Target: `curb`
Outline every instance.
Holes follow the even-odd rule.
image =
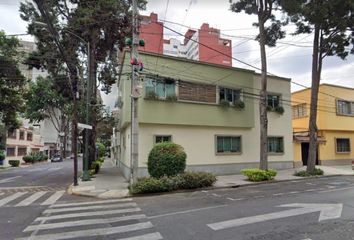
[[[117,191],[115,190],[104,190],[101,192],[91,192],[91,190],[79,190],[75,190],[73,184],[72,184],[68,187],[67,192],[69,194],[79,196],[88,197],[92,197],[100,199],[118,199],[131,197],[131,195],[129,195],[129,191],[127,190],[126,194],[122,193],[114,192],[112,194],[112,191]],[[86,187],[91,188],[93,188],[94,191],[94,186],[86,186]]]

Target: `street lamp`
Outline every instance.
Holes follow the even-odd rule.
[[[67,29],[63,29],[63,30],[79,39],[87,45],[87,81],[86,102],[86,124],[89,125],[89,109],[91,94],[91,86],[90,65],[90,44],[81,37],[73,32]],[[89,165],[88,157],[89,153],[88,152],[89,134],[86,132],[90,129],[86,128],[85,129],[85,147],[83,163],[84,167],[83,170],[83,175],[82,180],[85,181],[89,181],[90,179],[89,170],[88,172],[89,168],[88,163]],[[47,28],[47,24],[42,22],[37,21],[33,21],[34,24],[45,27],[45,29]]]

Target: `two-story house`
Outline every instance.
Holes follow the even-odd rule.
[[[322,165],[337,165],[350,164],[354,157],[353,147],[354,139],[354,88],[350,88],[327,84],[321,84],[319,88],[317,116],[318,138],[318,143],[317,164]],[[294,141],[294,161],[296,166],[306,165],[308,156],[309,144],[309,138],[308,131],[311,93],[311,89],[306,89],[292,93],[292,100]]]
[[[35,133],[32,129],[22,127],[11,131],[9,130],[7,134],[6,151],[6,163],[10,160],[18,160],[22,161],[23,156],[30,154],[32,152],[36,152],[43,151],[43,146],[40,135]]]
[[[154,144],[164,141],[171,141],[181,145],[185,149],[187,156],[187,169],[191,170],[212,172],[218,174],[238,173],[242,168],[259,167],[259,141],[260,136],[259,107],[260,75],[253,71],[174,57],[147,53],[140,53],[140,59],[144,65],[144,69],[138,74],[141,81],[141,94],[138,105],[139,133],[139,159],[138,176],[146,176],[148,155]],[[270,167],[278,169],[293,167],[293,159],[290,94],[290,80],[285,78],[269,76],[268,84],[269,126],[268,151]],[[117,128],[119,132],[115,135],[121,139],[117,143],[117,164],[128,179],[130,171],[131,113],[131,77],[130,52],[124,52],[121,56],[122,69],[118,86],[119,91],[118,95],[119,119]]]

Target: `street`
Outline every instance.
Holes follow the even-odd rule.
[[[319,178],[264,184],[235,188],[196,191],[118,199],[99,199],[69,195],[64,191],[72,181],[72,160],[67,160],[62,163],[44,163],[25,168],[10,169],[0,172],[0,239],[105,239],[150,240],[167,239],[171,240],[204,239],[234,239],[251,240],[255,239],[274,240],[314,240],[327,239],[342,240],[353,239],[354,215],[354,178],[350,176]]]

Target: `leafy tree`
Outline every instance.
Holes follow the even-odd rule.
[[[259,105],[260,117],[260,169],[264,170],[268,170],[267,142],[268,130],[267,107],[267,62],[265,46],[274,47],[277,40],[285,37],[285,32],[281,30],[281,26],[287,23],[276,19],[275,15],[273,13],[273,9],[279,7],[280,0],[240,0],[234,3],[230,0],[231,6],[231,11],[238,13],[243,11],[247,14],[252,14],[257,15],[259,21],[253,24],[258,27],[259,31],[257,38],[260,46],[261,64],[261,85]],[[270,25],[266,25],[267,21],[272,23]]]
[[[52,78],[48,76],[49,77],[38,77],[35,82],[30,82],[28,91],[25,97],[27,101],[26,104],[26,116],[29,120],[33,122],[37,122],[41,121],[45,119],[49,119],[58,133],[62,132],[66,133],[68,129],[68,125],[67,118],[71,109],[70,108],[68,100],[61,94],[56,90]],[[65,151],[64,146],[66,146],[65,141],[66,137],[61,135],[60,140],[61,152],[61,156],[65,157]]]
[[[291,16],[291,20],[296,24],[297,28],[295,34],[313,34],[312,76],[311,95],[309,129],[310,141],[309,152],[307,164],[307,170],[310,174],[315,171],[315,167],[318,143],[317,140],[317,105],[322,68],[324,59],[328,56],[337,56],[344,60],[350,53],[354,53],[354,46],[350,50],[350,45],[354,45],[354,4],[352,0],[310,0],[312,1],[302,0],[293,1],[287,0],[283,0],[282,4],[285,11]]]
[[[3,31],[0,31],[0,100],[0,125],[3,125],[2,137],[0,137],[3,141],[2,146],[6,146],[5,139],[6,141],[6,133],[8,129],[13,129],[19,127],[19,122],[17,119],[17,114],[23,110],[24,105],[22,96],[25,90],[25,86],[26,82],[25,77],[21,73],[18,67],[20,54],[18,50],[20,44],[18,39],[14,37],[7,37]]]

